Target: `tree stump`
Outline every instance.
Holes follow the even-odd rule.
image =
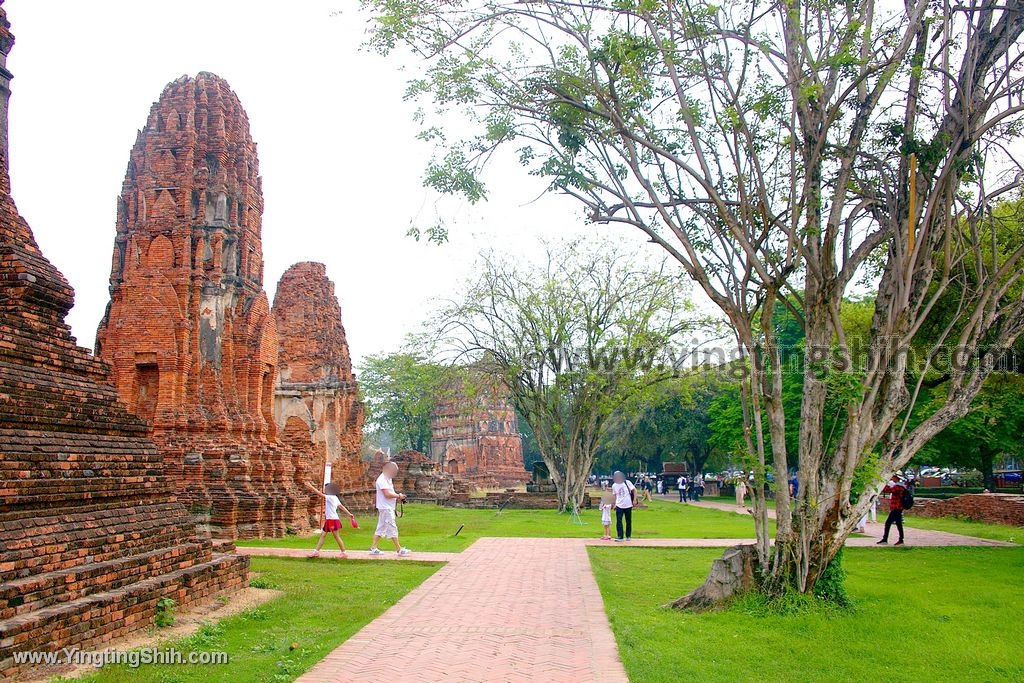
[[[669,604],[672,608],[702,611],[719,606],[731,597],[746,591],[754,586],[754,569],[756,562],[756,554],[754,545],[738,545],[726,549],[722,556],[714,561],[708,576],[703,584],[688,594]]]

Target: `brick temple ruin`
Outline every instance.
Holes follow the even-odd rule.
[[[410,501],[444,504],[450,501],[454,494],[461,493],[467,498],[471,487],[464,481],[441,471],[437,463],[425,454],[418,451],[406,449],[390,457],[380,450],[376,452],[370,465],[370,475],[375,479],[381,473],[384,462],[393,461],[398,467],[398,472],[393,479],[395,490],[406,495]]]
[[[502,387],[492,382],[474,380],[475,387],[462,386],[452,388],[450,394],[437,403],[432,419],[431,458],[440,465],[444,472],[465,480],[480,488],[516,487],[531,479],[524,466],[521,435],[518,430],[517,417]]]
[[[347,507],[368,510],[372,505],[373,484],[362,456],[363,405],[358,399],[358,391],[339,305],[332,282],[327,276],[324,263],[304,262],[291,266],[280,279],[275,296],[273,310],[279,337],[278,369],[279,375],[274,397],[274,415],[283,440],[297,450],[308,454],[303,463],[309,481],[317,484],[321,481],[325,463],[331,463],[331,482],[338,487]],[[320,498],[312,497],[311,514],[319,515]]]
[[[151,624],[159,599],[172,598],[180,608],[210,599],[214,594],[239,588],[247,582],[248,559],[234,554],[231,545],[199,537],[188,510],[174,499],[175,480],[164,475],[163,463],[143,421],[128,412],[108,380],[109,367],[76,343],[64,321],[75,296],[65,277],[42,255],[31,230],[11,200],[5,143],[0,164],[0,387],[0,597],[0,679],[29,673],[12,659],[15,652],[32,650],[52,652],[68,647],[94,648]],[[0,127],[6,144],[9,73],[4,66],[13,41],[4,10],[0,7]]]
[[[164,466],[183,500],[207,532],[233,537],[264,537],[305,530],[318,521],[310,512],[309,494],[296,481],[306,475],[307,456],[281,442],[273,413],[279,346],[275,320],[264,291],[261,228],[263,201],[256,146],[251,137],[248,118],[236,94],[222,78],[207,72],[193,77],[181,77],[166,86],[132,148],[118,207],[110,283],[111,299],[97,334],[96,353],[113,367],[112,379],[124,404],[151,424],[150,435],[164,457]]]

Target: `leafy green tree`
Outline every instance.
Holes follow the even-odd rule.
[[[426,453],[429,449],[432,434],[431,419],[434,408],[450,377],[449,371],[441,365],[430,362],[423,355],[413,352],[401,352],[383,355],[372,355],[365,358],[358,368],[359,384],[366,408],[366,421],[370,430],[388,435],[395,450],[411,449]]]
[[[900,6],[868,0],[722,3],[642,0],[363,0],[375,23],[370,43],[384,53],[404,44],[425,60],[408,94],[430,100],[423,137],[438,144],[438,157],[426,170],[426,185],[476,202],[487,196],[483,175],[488,160],[511,148],[528,172],[549,180],[551,190],[573,197],[593,222],[632,226],[662,248],[721,311],[731,327],[746,375],[739,382],[744,420],[744,449],[762,480],[771,465],[780,479],[795,462],[801,479],[797,498],[776,486],[777,531],[771,543],[766,500],[755,485],[754,518],[757,541],[752,552],[757,587],[766,593],[811,592],[870,503],[852,487],[870,458],[878,487],[967,409],[1004,353],[1024,333],[1024,297],[1012,295],[1024,275],[1024,246],[999,261],[982,258],[996,228],[987,218],[996,200],[1018,186],[1018,161],[1009,152],[1021,137],[1024,15],[1021,0],[983,0],[967,5],[910,0]],[[908,354],[940,297],[955,290],[958,326],[939,329],[925,356],[950,345],[975,362],[953,364],[932,412],[910,422],[931,367],[908,365]],[[796,450],[789,449],[783,358],[772,322],[778,308],[790,309],[805,339]],[[854,357],[839,311],[867,272],[875,308],[864,358]],[[679,606],[707,606],[726,592],[752,587],[745,574],[728,576],[719,562],[718,573]]]
[[[626,402],[610,420],[607,433],[598,451],[598,461],[606,470],[625,467],[631,469],[635,466],[645,471],[660,471],[665,462],[686,462],[691,472],[702,472],[715,452],[715,445],[711,439],[712,410],[715,398],[722,391],[722,382],[718,373],[702,371],[652,385],[649,389]]]
[[[556,483],[561,510],[578,508],[592,469],[594,453],[611,415],[626,401],[668,372],[658,360],[664,348],[677,342],[679,336],[693,325],[682,279],[664,272],[665,264],[648,266],[638,254],[612,242],[586,243],[579,241],[551,247],[541,265],[518,262],[489,252],[482,255],[476,277],[467,285],[464,297],[439,313],[436,326],[455,356],[500,380],[508,388],[510,401],[532,429],[540,454]]]
[[[1001,455],[1021,456],[1024,452],[1024,442],[1020,439],[1024,431],[1024,376],[1013,373],[996,373],[990,377],[974,402],[970,412],[954,422],[936,436],[922,451],[919,459],[932,465],[974,469],[981,471],[985,487],[991,491],[995,489],[994,464]]]

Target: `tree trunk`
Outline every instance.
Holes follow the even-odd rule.
[[[984,488],[991,492],[995,493],[995,481],[993,468],[994,454],[992,450],[985,444],[979,445],[979,451],[981,467],[981,471],[983,475],[983,480]]]
[[[743,593],[755,587],[755,569],[757,562],[757,553],[754,545],[738,545],[726,549],[721,558],[714,560],[710,573],[703,584],[688,594],[669,604],[672,608],[700,611],[711,609],[723,605],[729,598]]]

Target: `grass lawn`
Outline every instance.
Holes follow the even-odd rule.
[[[506,510],[497,515],[495,510],[452,508],[428,504],[406,504],[404,517],[398,520],[402,542],[414,551],[438,551],[459,552],[479,537],[598,537],[602,535],[599,510],[595,509],[581,512],[582,525],[575,524],[569,515],[550,510]],[[654,500],[647,509],[633,511],[633,538],[752,538],[754,534],[753,519],[732,513],[680,505],[676,503]],[[357,516],[360,529],[355,530],[345,527],[343,537],[347,547],[361,550],[369,547],[376,522],[374,516]],[[239,541],[238,546],[313,548],[317,534],[304,536],[289,536],[277,539],[258,539]],[[329,550],[337,547],[332,537],[328,537],[324,547]],[[392,547],[385,541],[380,548],[385,549]],[[455,536],[461,525],[462,531]]]
[[[590,548],[590,556],[623,661],[632,683],[695,681],[995,681],[1024,680],[1024,621],[1020,617],[1024,601],[1019,579],[1024,571],[1024,548],[968,548],[846,549],[847,589],[857,604],[853,612],[818,609],[792,615],[765,614],[738,603],[724,611],[701,614],[682,613],[659,607],[702,583],[718,549]]]
[[[205,626],[189,637],[161,643],[160,648],[174,647],[184,653],[191,651],[224,651],[230,654],[230,664],[214,666],[143,666],[133,670],[125,666],[109,666],[78,679],[91,683],[153,681],[161,683],[196,681],[291,681],[310,668],[328,653],[422,582],[442,565],[413,562],[337,562],[329,560],[311,561],[295,559],[252,557],[251,568],[285,594],[262,605]],[[298,644],[295,650],[290,649],[292,643]]]
[[[952,533],[982,538],[1012,542],[1019,544],[1024,544],[1024,527],[1001,524],[987,523],[952,517],[933,518],[919,517],[908,513],[904,518],[904,524],[909,527]]]

